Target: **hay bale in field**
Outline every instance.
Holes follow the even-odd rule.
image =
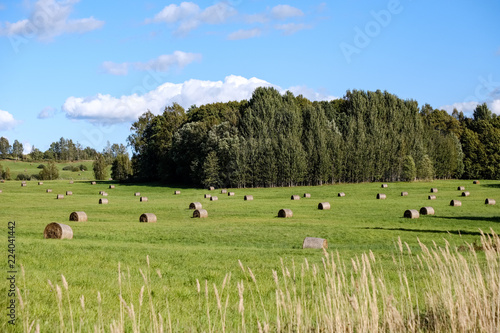
[[[179,195],[181,192],[177,190],[175,192],[174,190],[174,195]]]
[[[436,188],[431,188],[430,192],[433,193],[437,193],[438,191],[438,189]]]
[[[378,193],[376,198],[379,199],[386,199],[386,195],[381,193]]]
[[[309,193],[304,193],[303,197],[306,198],[311,198],[311,194]]]
[[[328,243],[326,239],[320,238],[310,237],[306,237],[303,242],[303,249],[309,248],[316,249],[327,249],[328,247]]]
[[[387,188],[388,186],[388,184],[383,184],[382,183],[381,188]]]
[[[227,194],[227,190],[226,189],[222,189],[220,193],[223,194]]]
[[[423,215],[434,215],[435,213],[433,207],[422,207],[420,210],[420,214]]]
[[[43,185],[43,182],[38,182],[38,185]]]
[[[26,181],[23,181],[20,183],[25,184],[26,184]]]
[[[428,198],[430,200],[435,200],[436,198],[436,196],[434,195],[429,195]]]
[[[339,192],[338,195],[338,197],[345,197],[345,193],[343,192]]]
[[[228,196],[235,196],[235,192],[228,192]]]
[[[146,197],[141,196],[140,198],[140,202],[147,202],[148,200],[148,198]]]
[[[459,191],[464,191],[465,189],[465,187],[463,186],[458,186],[457,189]]]
[[[210,199],[211,197],[211,195],[210,194],[206,194],[205,193],[204,198]]]
[[[69,217],[69,221],[84,222],[88,221],[87,220],[87,216],[85,212],[79,211],[77,212],[72,212]]]
[[[462,206],[462,205],[461,201],[455,200],[451,200],[450,202],[450,206],[459,207],[457,206]]]
[[[193,213],[193,218],[207,218],[208,216],[208,214],[206,210],[204,209],[196,209]]]
[[[115,187],[115,185],[109,185],[109,189],[114,189]]]
[[[74,184],[74,181],[71,180],[70,182],[69,180],[69,184]]]
[[[473,184],[480,184],[480,181],[479,180],[475,180],[474,179]]]
[[[97,182],[93,181],[92,180],[91,185],[96,185],[96,183]]]
[[[99,199],[99,204],[108,204],[108,199],[104,198],[100,198],[102,199]]]
[[[402,193],[401,191],[401,196],[408,196],[408,192],[403,191]]]
[[[300,200],[300,196],[298,195],[292,195],[291,198],[291,200]]]
[[[466,197],[470,196],[470,192],[466,191],[464,191],[463,193],[462,191],[462,196],[465,197]]]
[[[191,204],[190,202],[189,209],[195,209],[193,210],[202,209],[202,204],[199,202],[192,202]]]
[[[497,202],[493,199],[488,198],[485,200],[485,204],[488,205],[495,205],[496,203]]]
[[[57,194],[56,199],[63,199],[64,197],[65,196],[61,194]]]
[[[245,195],[244,198],[245,201],[252,201],[253,199],[253,195]]]
[[[44,230],[44,238],[47,239],[72,239],[73,237],[73,232],[71,227],[67,225],[59,223],[54,222],[47,225]]]
[[[46,191],[47,193],[51,193],[52,191],[52,189],[47,189]]]
[[[21,187],[25,187],[28,185],[25,183],[21,183]]]
[[[281,209],[278,213],[278,217],[283,218],[291,218],[293,215],[293,213],[291,209]]]
[[[66,195],[68,196],[73,194],[72,191],[66,191]]]
[[[3,192],[0,188],[0,193],[2,193]]]
[[[209,189],[210,191],[214,191],[216,189],[212,186],[210,186]]]
[[[321,210],[328,210],[330,209],[330,205],[329,202],[322,202],[318,204],[318,209]]]
[[[218,197],[216,196],[211,196],[210,200],[213,201],[217,201],[218,199]]]
[[[136,192],[135,191],[134,196],[140,196],[140,192]]]
[[[0,180],[1,183],[5,183],[5,180],[3,179]]]
[[[103,191],[102,191],[101,195],[104,196],[108,196],[108,193]]]
[[[419,212],[417,210],[413,209],[409,209],[404,212],[404,217],[412,219],[419,218]]]
[[[152,223],[156,223],[157,222],[157,218],[155,214],[151,213],[143,213],[140,217],[139,221],[142,222]]]

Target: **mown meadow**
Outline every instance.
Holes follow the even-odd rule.
[[[28,181],[26,188],[12,180],[0,184],[0,214],[5,231],[0,244],[7,253],[7,221],[15,221],[16,284],[19,289],[16,306],[17,324],[9,325],[5,315],[1,322],[0,331],[12,332],[33,331],[50,332],[125,331],[130,332],[191,331],[222,332],[291,331],[424,331],[447,330],[449,323],[439,324],[440,317],[446,318],[465,331],[475,324],[475,330],[499,330],[500,300],[498,274],[490,274],[500,267],[498,234],[500,219],[500,181],[481,180],[478,185],[469,180],[437,180],[430,182],[398,182],[381,189],[381,183],[340,184],[307,187],[263,188],[235,188],[232,198],[215,190],[169,187],[158,184],[123,184],[103,180],[91,186],[91,167],[83,176],[62,172],[58,181]],[[446,315],[446,307],[425,303],[428,297],[443,292],[452,304],[461,304],[460,293],[470,294],[483,282],[473,308],[490,316],[491,323],[476,323],[468,307],[464,310],[473,318],[461,323],[463,316]],[[43,239],[44,227],[52,221],[71,225],[75,237],[70,240]],[[328,240],[328,251],[301,248],[304,237],[320,237]],[[404,210],[432,206],[436,214],[415,219],[403,219]],[[208,212],[208,218],[194,219],[188,204],[198,201]],[[88,217],[88,222],[69,222],[69,214],[75,211],[85,211]],[[6,309],[8,286],[4,282],[0,287],[0,307]],[[139,223],[139,215],[154,212],[158,223]],[[33,164],[18,162],[10,169],[14,173],[37,167]],[[291,208],[294,217],[285,219],[276,217],[281,208]],[[107,191],[109,204],[99,205],[99,191]],[[317,210],[318,202],[330,202],[331,210]],[[498,205],[484,205],[485,198],[497,199]],[[430,188],[437,188],[436,200],[429,200]],[[55,196],[72,190],[73,195],[57,200]],[[450,207],[451,199],[461,200],[462,207]],[[457,186],[464,186],[471,196],[463,197]],[[148,202],[140,202],[135,191],[148,198]],[[218,196],[217,202],[204,198],[204,194]],[[387,194],[387,200],[376,200],[377,193]],[[481,230],[488,234],[482,238],[490,247],[481,244]],[[244,195],[253,195],[254,201],[243,201]],[[289,200],[293,194],[301,195],[301,200]],[[338,192],[344,192],[346,197],[337,197]],[[310,193],[312,198],[304,198],[303,193]]]

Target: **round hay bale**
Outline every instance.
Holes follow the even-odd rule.
[[[404,212],[404,217],[407,218],[416,219],[414,218],[419,218],[419,212],[417,210],[413,209],[409,209]]]
[[[466,197],[470,196],[470,192],[468,191],[464,191],[463,193],[462,191],[462,196],[465,197]]]
[[[207,218],[208,216],[208,214],[206,210],[204,209],[196,209],[193,213],[193,218]]]
[[[474,179],[473,184],[480,184],[480,181],[479,180],[475,180]]]
[[[193,210],[202,209],[202,204],[199,202],[193,202],[189,205],[189,209],[195,209]]]
[[[115,187],[115,185],[109,185],[109,189],[114,189]]]
[[[61,194],[57,194],[56,199],[63,199],[64,197],[65,196]]]
[[[135,191],[134,196],[140,196],[140,192],[136,192]]]
[[[0,188],[0,193],[2,193],[2,190]]]
[[[96,185],[96,183],[97,182],[93,181],[92,180],[91,185]]]
[[[253,195],[245,195],[244,198],[245,201],[252,201],[253,199]]]
[[[104,198],[100,198],[102,199],[99,199],[99,204],[108,204],[108,199]]]
[[[311,198],[311,194],[309,193],[304,193],[303,197],[306,198]]]
[[[227,194],[227,190],[226,189],[222,189],[220,193],[223,194]]]
[[[148,202],[148,198],[146,197],[141,196],[140,198],[140,202]]]
[[[291,209],[281,209],[278,213],[278,217],[283,218],[291,218],[293,215],[293,213]]]
[[[435,200],[436,198],[436,196],[434,195],[429,195],[428,198],[430,200]]]
[[[25,184],[26,184],[26,181],[23,181],[20,183]]]
[[[214,191],[216,189],[212,186],[210,186],[209,189],[210,191]]]
[[[204,198],[210,199],[211,197],[211,195],[210,194],[206,194],[205,193]]]
[[[44,238],[47,239],[72,239],[73,237],[73,233],[72,228],[68,225],[54,222],[47,225],[44,230]]]
[[[235,196],[235,192],[228,192],[228,196]]]
[[[174,190],[174,195],[179,195],[181,192],[177,190],[175,192]]]
[[[217,201],[218,199],[218,197],[216,196],[211,196],[210,200],[213,201]]]
[[[38,185],[43,185],[43,182],[38,182]]]
[[[112,178],[108,178],[109,182],[110,181],[114,180]]]
[[[464,186],[461,186],[457,187],[457,190],[460,191],[464,191],[465,189],[465,187]]]
[[[408,192],[403,191],[402,193],[401,191],[401,196],[408,196]]]
[[[142,222],[152,223],[156,223],[157,222],[157,218],[155,214],[151,213],[143,213],[140,217],[139,221]]]
[[[438,189],[436,188],[431,188],[430,192],[433,193],[437,193],[438,191]]]
[[[338,195],[338,197],[345,197],[345,193],[343,192],[339,192]]]
[[[330,209],[330,205],[329,202],[322,202],[318,204],[318,209],[321,210],[328,210]]]
[[[72,191],[66,191],[66,195],[68,196],[73,194]]]
[[[433,207],[422,207],[420,210],[420,214],[423,215],[434,215],[435,213]]]
[[[69,180],[69,184],[74,184],[74,181],[71,180],[70,182]]]
[[[292,195],[291,198],[291,200],[300,200],[300,196],[298,195]]]
[[[102,194],[102,196],[108,196],[108,193],[103,191]]]
[[[383,184],[382,183],[381,188],[387,188],[388,186],[388,184]]]
[[[21,187],[25,187],[28,185],[25,183],[21,183]]]
[[[386,199],[386,195],[381,193],[378,193],[376,198],[379,199]]]
[[[47,189],[46,191],[47,193],[51,193],[52,191],[52,189]]]
[[[1,183],[5,183],[5,180],[3,179],[0,180]]]
[[[496,203],[497,202],[493,199],[488,198],[485,200],[485,204],[488,205],[495,205]]]
[[[87,220],[87,216],[85,212],[79,211],[77,212],[72,212],[69,217],[69,221],[82,222],[86,222]]]
[[[451,200],[450,205],[450,206],[459,207],[457,206],[462,206],[462,205],[461,201],[455,200]]]
[[[326,239],[320,238],[310,237],[306,237],[303,242],[303,249],[309,248],[316,249],[327,249],[328,247],[328,243]]]

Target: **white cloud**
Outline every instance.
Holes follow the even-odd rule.
[[[53,117],[56,110],[55,108],[48,106],[41,110],[37,118],[40,119],[45,119]]]
[[[324,100],[329,101],[334,100],[339,98],[332,95],[328,95],[320,92],[318,92],[306,86],[293,86],[288,89],[288,90],[292,92],[295,96],[301,95],[308,99],[312,101],[319,101]]]
[[[245,15],[245,20],[246,22],[251,24],[254,23],[259,23],[263,24],[268,22],[269,20],[269,16],[264,13],[261,13],[257,14]]]
[[[290,35],[295,33],[301,30],[313,28],[309,25],[307,25],[303,23],[287,23],[285,24],[279,24],[274,27],[278,30],[282,30],[283,34],[286,35]]]
[[[293,7],[289,5],[277,5],[271,9],[271,13],[274,18],[283,20],[292,17],[296,17],[303,16],[304,14],[300,9]]]
[[[31,153],[33,146],[27,141],[26,141],[22,143],[23,145],[23,154],[26,154],[24,155]]]
[[[490,104],[489,102],[489,107],[492,112],[498,115],[500,115],[500,99],[495,99],[497,100],[493,100]]]
[[[241,29],[232,33],[228,35],[227,39],[232,40],[236,40],[247,39],[255,37],[260,36],[261,32],[262,31],[258,28],[254,28],[254,29],[247,30]]]
[[[161,113],[165,107],[175,102],[187,108],[193,105],[200,105],[217,102],[238,101],[251,98],[253,92],[257,87],[266,86],[273,86],[284,94],[285,90],[264,80],[253,77],[249,79],[240,76],[230,75],[222,81],[206,81],[193,79],[180,83],[165,83],[152,90],[141,95],[135,94],[116,97],[109,95],[100,94],[90,97],[68,97],[62,107],[68,118],[75,119],[82,119],[98,123],[110,123],[135,121],[140,115],[149,110],[155,114]],[[335,98],[330,96],[325,96],[305,87],[292,87],[291,90],[313,100]]]
[[[17,125],[18,122],[14,119],[13,115],[6,111],[0,110],[0,130],[8,130],[12,128]]]
[[[109,61],[104,62],[101,67],[104,72],[114,75],[126,75],[131,67],[137,70],[144,71],[150,70],[158,72],[165,72],[169,70],[173,67],[182,68],[195,61],[200,61],[202,57],[201,54],[193,53],[189,53],[181,51],[174,51],[173,54],[162,55],[146,62],[138,62],[130,63],[132,62],[116,63]]]
[[[461,111],[468,116],[472,116],[473,112],[477,106],[482,103],[474,101],[468,102],[455,103],[451,105],[445,105],[438,108],[446,111],[450,114],[456,108],[459,112]],[[500,99],[494,99],[487,102],[488,107],[494,114],[500,115]]]
[[[8,35],[6,36],[18,35],[26,37],[31,37],[36,36],[39,40],[50,41],[55,37],[67,33],[82,33],[97,29],[104,25],[104,21],[100,21],[92,17],[79,19],[68,19],[73,9],[73,5],[80,0],[55,1],[57,0],[38,0],[34,5],[30,13],[29,18],[14,22],[5,22],[5,27],[0,30],[0,35]]]

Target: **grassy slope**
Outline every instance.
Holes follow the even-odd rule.
[[[61,273],[69,281],[74,310],[78,312],[78,296],[85,295],[87,309],[96,308],[96,291],[102,293],[105,323],[119,316],[117,274],[119,261],[124,272],[123,281],[131,286],[126,293],[136,300],[143,281],[137,269],[146,267],[145,259],[148,254],[151,262],[151,280],[158,293],[158,307],[164,307],[164,297],[169,296],[171,314],[181,328],[193,325],[204,312],[199,307],[196,279],[219,285],[227,272],[231,272],[233,284],[245,277],[238,266],[238,259],[252,269],[258,280],[266,302],[273,302],[274,293],[271,269],[280,270],[280,260],[301,262],[305,256],[312,262],[321,262],[322,251],[300,249],[305,236],[327,238],[331,251],[337,251],[347,263],[351,258],[372,250],[389,277],[396,281],[396,273],[392,273],[394,245],[399,236],[418,254],[417,237],[426,244],[450,242],[454,246],[478,240],[478,229],[499,231],[500,205],[486,206],[483,199],[490,197],[500,201],[500,185],[498,181],[482,181],[480,185],[472,185],[472,181],[435,181],[431,183],[391,183],[387,189],[380,189],[380,183],[364,184],[345,184],[330,186],[258,189],[234,189],[235,197],[220,194],[218,190],[210,193],[219,197],[219,201],[210,201],[202,196],[209,191],[197,189],[181,189],[181,195],[173,195],[174,188],[146,185],[116,185],[116,189],[108,189],[108,181],[93,186],[86,180],[69,185],[67,180],[45,181],[41,187],[32,181],[23,189],[16,180],[1,184],[1,218],[5,229],[1,244],[6,249],[7,221],[16,220],[16,259],[25,266],[31,317],[40,319],[41,331],[50,331],[59,325],[56,299],[46,280],[61,285]],[[72,225],[74,240],[43,240],[43,229],[50,221]],[[418,209],[423,206],[433,206],[437,216],[410,220],[402,218],[405,209]],[[192,201],[200,201],[209,214],[208,219],[193,219],[188,206]],[[90,219],[85,223],[68,222],[71,211],[85,211]],[[139,216],[146,212],[155,212],[159,221],[155,224],[139,224]],[[276,218],[279,208],[291,208],[294,214],[292,219]],[[98,205],[100,189],[108,192],[109,205]],[[291,194],[311,193],[312,199],[290,200]],[[332,207],[330,211],[319,211],[316,204],[328,200]],[[427,199],[431,187],[438,187],[437,200],[431,201]],[[460,199],[459,185],[464,185],[472,196]],[[463,207],[449,207],[450,199],[462,200]],[[75,194],[56,201],[56,194],[64,194],[67,189]],[[140,203],[134,192],[149,197],[149,202]],[[96,310],[86,312],[86,317],[95,321]],[[387,194],[387,200],[375,200],[378,192]],[[255,201],[243,201],[244,194],[252,194]],[[1,284],[0,295],[7,295],[6,285]],[[343,199],[336,196],[341,190],[347,194]],[[399,196],[402,190],[410,192],[408,197]],[[4,308],[6,300],[0,296],[0,307]],[[18,285],[22,287],[22,277],[18,274]],[[158,268],[162,273],[161,279],[155,272]],[[2,321],[1,332],[7,325]],[[229,319],[238,322],[238,316]],[[126,270],[130,267],[130,279]],[[51,187],[52,193],[44,192]]]

